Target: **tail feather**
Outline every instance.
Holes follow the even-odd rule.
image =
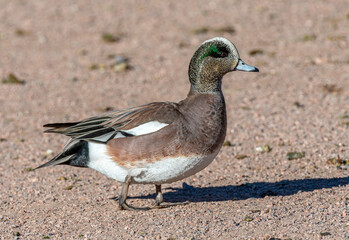
[[[52,159],[48,162],[39,166],[34,169],[35,170],[45,167],[61,164],[65,163],[66,161],[70,161],[68,160],[74,155],[65,156],[67,157],[62,157],[58,155],[56,157]]]
[[[44,131],[46,133],[64,133],[65,130],[70,127],[77,125],[80,122],[69,122],[67,123],[51,123],[43,125],[43,127],[48,128],[50,128]]]
[[[79,123],[80,122],[68,122],[66,123],[51,123],[43,125],[43,127],[54,128],[60,128],[73,126]]]
[[[66,150],[61,153],[57,155],[52,159],[46,163],[41,165],[36,168],[34,170],[49,166],[52,166],[60,164],[65,164],[65,163],[70,161],[70,159],[80,152],[82,148],[86,145],[86,142],[82,141],[80,141],[67,148],[67,150]]]

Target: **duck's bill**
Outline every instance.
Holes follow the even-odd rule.
[[[253,72],[259,72],[259,69],[255,67],[249,65],[244,62],[240,59],[239,58],[238,64],[234,70],[240,71]]]

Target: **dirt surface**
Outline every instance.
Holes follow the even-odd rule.
[[[48,1],[0,0],[0,239],[285,239],[349,239],[349,16],[348,1],[159,1]],[[227,105],[228,123],[227,144],[209,167],[191,177],[164,187],[164,197],[168,202],[191,201],[189,205],[144,212],[119,211],[116,202],[110,199],[119,193],[121,185],[92,170],[61,166],[31,171],[35,167],[43,163],[60,151],[67,138],[42,133],[42,124],[50,122],[80,120],[109,110],[129,107],[153,101],[178,101],[186,97],[189,88],[187,69],[193,53],[203,41],[215,36],[223,36],[234,42],[245,62],[260,69],[260,73],[233,72],[224,77],[223,86]],[[132,203],[139,206],[152,203],[154,196],[154,185],[133,185],[131,189]],[[127,57],[130,61],[115,65],[120,56]],[[288,152],[300,152],[291,156]]]

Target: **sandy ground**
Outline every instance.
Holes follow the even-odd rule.
[[[159,1],[48,1],[0,0],[0,239],[349,239],[349,28],[348,0],[320,1]],[[259,68],[260,74],[237,72],[228,74],[224,79],[223,87],[227,104],[228,120],[227,140],[231,146],[225,146],[212,164],[201,172],[182,181],[164,186],[164,198],[169,202],[190,200],[189,205],[144,212],[119,211],[117,203],[109,198],[116,197],[122,185],[92,170],[62,166],[30,171],[60,151],[67,138],[41,133],[44,122],[73,121],[100,114],[109,109],[119,109],[154,101],[178,101],[185,98],[189,88],[187,70],[190,59],[201,42],[215,36],[224,36],[236,44],[244,61]],[[154,185],[136,185],[131,187],[131,202],[136,205],[152,204],[154,196]],[[127,57],[132,68],[126,71],[114,71],[115,56]],[[305,157],[293,160],[287,159],[287,153],[294,152],[305,152]],[[256,148],[268,144],[272,150],[261,154]],[[9,79],[10,72],[15,76]]]

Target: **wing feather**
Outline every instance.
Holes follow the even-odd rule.
[[[82,140],[94,142],[105,143],[114,138],[117,133],[133,128],[150,121],[158,121],[162,123],[171,124],[176,118],[180,114],[176,103],[164,102],[157,102],[126,109],[111,112],[98,116],[86,119],[79,122],[63,123],[56,123],[46,124],[43,126],[49,128],[44,132],[63,134],[71,138],[63,149],[67,149],[78,141]]]

